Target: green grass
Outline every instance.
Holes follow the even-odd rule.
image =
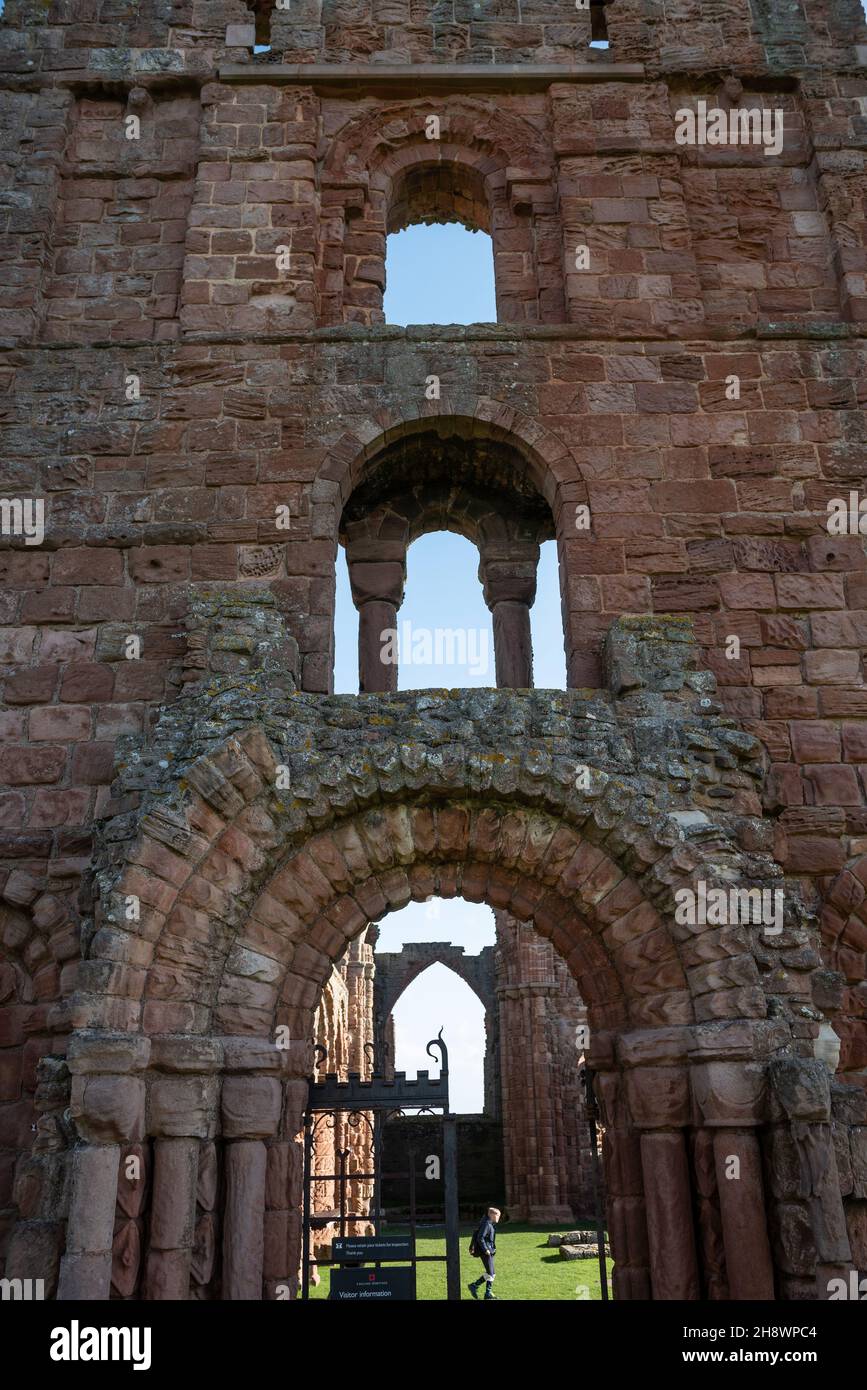
[[[546,1246],[549,1231],[566,1231],[575,1227],[569,1225],[540,1228],[516,1223],[498,1226],[497,1233],[496,1273],[494,1290],[499,1300],[539,1301],[589,1299],[600,1300],[601,1292],[597,1259],[567,1261],[561,1258],[557,1249]],[[446,1276],[444,1263],[420,1263],[417,1268],[417,1296],[420,1301],[446,1299]],[[460,1227],[461,1299],[472,1301],[466,1284],[482,1275],[482,1262],[469,1256],[468,1245],[473,1226]],[[443,1227],[430,1227],[417,1232],[417,1255],[445,1255],[445,1241]],[[327,1298],[330,1285],[330,1268],[323,1266],[320,1271],[322,1283],[309,1289],[311,1298]],[[407,1228],[388,1228],[388,1234],[408,1234]],[[609,1291],[612,1262],[608,1261]]]

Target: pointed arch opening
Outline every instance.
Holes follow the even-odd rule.
[[[478,997],[454,970],[435,960],[410,983],[395,1004],[392,1015],[394,1027],[394,1065],[396,1070],[414,1074],[430,1065],[425,1049],[428,1041],[443,1027],[450,1046],[450,1097],[452,1113],[481,1115],[484,1109],[485,1009]]]

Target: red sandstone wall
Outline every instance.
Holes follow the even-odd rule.
[[[608,13],[614,48],[594,61],[646,62],[646,69],[596,83],[417,97],[386,91],[356,100],[306,87],[216,81],[216,60],[246,58],[224,29],[249,17],[244,3],[156,8],[136,4],[50,5],[9,0],[1,29],[6,193],[1,206],[3,495],[46,498],[47,542],[34,549],[4,539],[0,562],[2,925],[0,1095],[1,1205],[8,1201],[14,1151],[30,1144],[37,1057],[63,1048],[78,959],[78,898],[95,816],[106,808],[118,736],[139,733],[179,687],[186,655],[183,621],[190,584],[267,579],[300,649],[303,688],[327,690],[331,675],[334,559],[340,511],[377,444],[433,415],[517,448],[550,507],[558,536],[570,683],[597,684],[600,636],[619,612],[689,613],[727,707],[768,749],[767,846],[824,901],[828,964],[845,982],[826,982],[847,1069],[863,1077],[867,1062],[867,694],[867,570],[862,537],[828,537],[826,502],[866,488],[864,407],[867,246],[862,105],[867,89],[854,46],[865,39],[857,5],[806,5],[806,23],[787,33],[760,7],[730,1],[709,18],[683,7],[617,0]],[[488,212],[498,270],[499,330],[415,333],[380,329],[384,237],[391,224],[435,212],[451,191],[472,221]],[[375,5],[346,19],[324,18],[305,47],[285,18],[281,52],[287,61],[562,62],[575,53],[575,19],[563,27],[561,7],[443,26],[404,7]],[[672,114],[685,103],[723,99],[702,74],[721,58],[769,79],[741,99],[784,109],[788,140],[782,161],[675,147]],[[408,171],[431,160],[423,120],[436,109],[450,184]],[[142,140],[125,140],[124,115],[141,110]],[[575,531],[575,505],[590,505],[590,535]],[[573,270],[577,242],[590,248],[590,273]],[[441,402],[424,401],[428,374],[441,378]],[[142,638],[141,659],[124,659],[127,635]],[[285,272],[272,259],[285,237],[290,252]],[[167,56],[110,56],[123,45]],[[275,506],[288,507],[289,529],[275,530]],[[730,635],[742,642],[738,661],[723,654]],[[740,399],[725,396],[730,375],[740,377]]]

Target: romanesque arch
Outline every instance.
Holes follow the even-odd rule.
[[[532,648],[529,613],[535,598],[540,542],[553,536],[553,519],[550,508],[529,477],[525,456],[503,441],[441,435],[429,429],[394,441],[369,461],[364,478],[348,500],[341,517],[341,541],[345,549],[352,595],[359,612],[359,686],[365,692],[397,689],[397,664],[382,661],[382,632],[396,630],[397,614],[403,601],[409,548],[417,537],[429,531],[450,530],[466,536],[479,551],[478,574],[485,600],[492,614],[497,685],[518,688],[532,687]]]
[[[322,171],[322,186],[330,212],[320,256],[323,323],[382,321],[386,234],[418,221],[459,221],[471,229],[482,229],[492,234],[499,321],[535,322],[565,319],[562,253],[552,152],[537,123],[543,109],[537,97],[531,101],[537,121],[491,110],[483,101],[464,96],[444,107],[435,100],[399,102],[351,118],[335,135]]]
[[[417,412],[393,417],[387,412],[345,434],[330,451],[314,483],[313,534],[332,536],[346,546],[354,599],[363,617],[359,643],[361,690],[395,690],[397,671],[379,666],[379,632],[393,626],[402,600],[408,544],[425,530],[447,528],[464,534],[480,547],[480,577],[493,618],[498,684],[518,688],[532,685],[532,658],[529,628],[540,542],[556,534],[561,551],[573,544],[575,507],[587,494],[583,482],[574,483],[574,458],[565,444],[513,409],[491,411],[483,398],[422,400]],[[565,637],[568,665],[574,662],[580,639],[570,631]],[[567,581],[561,565],[561,591]]]
[[[246,704],[238,702],[239,679],[214,675],[166,711],[151,748],[129,761],[117,789],[149,786],[138,811],[108,824],[96,873],[94,915],[71,1006],[75,1029],[68,1048],[69,1094],[59,1085],[43,1099],[45,1123],[67,1105],[78,1137],[71,1152],[55,1146],[43,1176],[46,1201],[63,1165],[71,1169],[71,1199],[59,1285],[60,1297],[107,1297],[111,1282],[143,1297],[260,1298],[294,1286],[298,1265],[298,1134],[312,1062],[310,1040],[319,997],[335,961],[367,925],[410,901],[457,894],[507,911],[549,939],[574,975],[588,1007],[593,1065],[604,1116],[609,1217],[619,1298],[769,1297],[793,1280],[787,1260],[793,1222],[827,1265],[849,1262],[839,1189],[825,1183],[805,1207],[764,1187],[761,1164],[790,1139],[785,1114],[799,1121],[793,1139],[831,1164],[826,1071],[799,1045],[791,1003],[810,994],[810,925],[792,888],[779,939],[746,925],[734,929],[678,922],[675,895],[683,887],[781,884],[774,862],[738,844],[738,826],[707,793],[708,768],[716,765],[717,786],[758,778],[757,746],[716,713],[682,630],[632,621],[611,637],[608,694],[490,691],[368,697],[315,697],[274,689],[274,643],[261,639],[259,673],[245,672]],[[763,980],[762,958],[776,947],[787,990],[769,1008],[780,973]],[[137,1154],[149,1173],[148,1196],[124,1178],[128,1155]],[[734,1154],[743,1175],[735,1203],[718,1174]]]

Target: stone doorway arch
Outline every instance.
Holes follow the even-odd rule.
[[[829,1125],[828,1075],[799,1023],[798,1003],[810,989],[812,927],[791,890],[780,940],[766,942],[759,931],[679,922],[676,894],[699,886],[780,885],[782,871],[757,849],[748,824],[761,768],[757,744],[717,712],[684,625],[644,619],[621,621],[609,638],[607,692],[464,691],[359,697],[292,694],[272,679],[283,650],[266,631],[242,677],[211,674],[166,711],[149,748],[128,758],[117,785],[119,813],[103,829],[86,957],[79,967],[68,1050],[69,1094],[58,1071],[45,1091],[32,1178],[31,1227],[58,1208],[57,1193],[70,1169],[69,1217],[53,1224],[65,1247],[58,1284],[61,1298],[106,1298],[111,1288],[146,1298],[262,1298],[294,1286],[298,1268],[299,1131],[312,1065],[311,1020],[333,963],[369,924],[410,901],[459,895],[507,911],[548,938],[574,975],[588,1009],[591,1060],[603,1111],[608,1212],[617,1298],[766,1298],[802,1288],[788,1266],[786,1222],[813,1251],[813,1266],[847,1268],[850,1258]],[[783,1173],[786,1144],[800,1151],[813,1177],[796,1201],[780,1200],[761,1172]],[[60,1141],[57,1117],[67,1106],[75,1130],[72,1148]],[[737,1159],[738,1189],[723,1180],[730,1159]],[[759,968],[775,947],[778,973]],[[242,600],[234,593],[224,603],[236,617]],[[130,1156],[139,1160],[139,1178],[128,1178]],[[785,967],[786,998],[773,994]],[[24,1220],[18,1249],[31,1251]]]

